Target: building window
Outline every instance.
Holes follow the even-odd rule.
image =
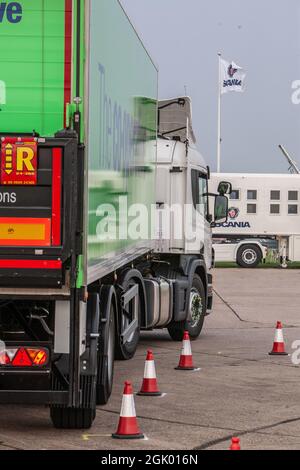
[[[298,215],[298,205],[293,204],[289,204],[288,207],[288,214],[291,215]]]
[[[257,200],[257,190],[248,190],[247,193],[247,199],[250,200]]]
[[[233,200],[239,200],[240,198],[240,190],[233,190],[231,194],[230,195],[230,199]]]
[[[257,212],[257,205],[255,204],[247,204],[247,213],[250,214],[256,214]]]
[[[279,201],[281,197],[281,194],[279,190],[272,190],[270,194],[270,199],[273,201]]]
[[[298,201],[298,191],[289,191],[288,194],[288,200],[291,201]]]
[[[278,204],[271,204],[270,207],[270,214],[277,215],[281,214],[280,213],[280,205]]]

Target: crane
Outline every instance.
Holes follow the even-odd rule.
[[[287,160],[290,166],[289,165],[289,170],[291,174],[300,174],[300,170],[297,164],[291,157],[283,145],[279,145],[279,149],[280,149]]]

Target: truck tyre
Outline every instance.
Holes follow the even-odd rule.
[[[171,337],[174,341],[182,341],[184,333],[184,331],[188,331],[190,336],[190,340],[196,340],[200,335],[203,327],[204,321],[206,314],[206,296],[205,291],[202,280],[198,274],[194,274],[191,290],[189,304],[189,309],[188,320],[180,322],[173,322],[168,328],[169,333]]]
[[[96,400],[92,400],[95,402],[93,404],[87,407],[71,408],[62,407],[58,406],[54,406],[50,408],[50,416],[53,424],[55,428],[60,429],[90,429],[93,423],[96,416]],[[94,377],[84,376],[82,379],[82,385],[83,395],[90,395],[90,392],[93,387],[96,387],[96,383]],[[96,393],[92,392],[92,396],[96,397]],[[83,400],[84,403],[84,397]]]
[[[243,246],[239,248],[237,255],[237,263],[240,267],[245,268],[255,268],[259,265],[262,260],[262,255],[261,251],[259,247],[255,245],[248,244]]]
[[[55,428],[60,429],[90,429],[94,421],[96,414],[96,406],[93,410],[92,408],[86,409],[80,409],[58,408],[51,408],[50,414],[52,422]]]
[[[97,405],[103,405],[107,404],[112,392],[114,372],[115,348],[115,309],[114,302],[111,302],[110,307],[110,312],[107,323],[100,324],[100,341],[103,340],[105,345],[105,351],[103,352],[99,346],[98,350],[98,366],[96,399],[97,401]]]
[[[139,292],[142,292],[140,273],[134,269],[125,271],[119,282],[118,303],[118,312],[117,316],[118,320],[118,324],[116,330],[115,358],[119,360],[128,360],[134,357],[140,338],[140,330],[141,312],[143,307],[142,302],[144,301],[143,297],[139,294],[138,311],[138,327],[132,334],[127,342],[123,343],[121,339],[121,336],[131,322],[132,318],[124,313],[121,303],[122,294],[127,291],[137,283],[139,286]]]

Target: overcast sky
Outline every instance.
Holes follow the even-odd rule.
[[[160,70],[159,83],[160,99],[183,95],[185,86],[193,101],[193,123],[199,148],[212,168],[216,170],[217,126],[218,51],[222,52],[224,59],[235,62],[247,70],[246,90],[244,94],[231,93],[222,97],[223,142],[222,147],[222,170],[228,172],[287,172],[288,167],[278,148],[278,144],[285,145],[294,158],[300,163],[300,106],[292,103],[292,83],[300,78],[300,0],[125,0],[124,0],[120,0]]]

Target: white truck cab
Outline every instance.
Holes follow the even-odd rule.
[[[227,222],[228,200],[224,193],[231,193],[231,184],[226,184],[215,194],[211,194],[209,186],[210,172],[203,157],[196,147],[196,140],[192,126],[192,118],[191,99],[186,97],[158,102],[159,113],[157,165],[157,213],[156,236],[156,252],[169,263],[169,268],[163,272],[166,277],[174,275],[178,278],[184,274],[190,279],[189,283],[191,287],[190,302],[194,302],[197,290],[202,290],[198,285],[200,276],[202,285],[206,286],[206,314],[210,312],[212,305],[212,276],[209,272],[213,266],[212,233],[212,226],[215,222]]]
[[[157,251],[161,253],[192,255],[202,254],[207,271],[211,269],[213,262],[212,239],[212,222],[227,221],[227,214],[222,210],[227,204],[227,198],[223,195],[211,194],[209,190],[210,171],[202,155],[196,148],[196,139],[192,127],[192,111],[190,98],[185,97],[179,99],[159,101],[159,130],[157,164],[157,206],[159,214],[157,230],[158,234]]]
[[[209,211],[209,198],[208,184],[209,172],[202,156],[196,149],[178,140],[158,138],[157,192],[157,203],[160,210],[165,210],[167,206],[173,212],[175,217],[174,223],[170,223],[170,238],[164,234],[164,229],[168,229],[168,224],[163,224],[164,220],[160,217],[158,251],[176,254],[196,254],[203,253],[207,270],[212,267],[212,242],[211,221]],[[193,233],[198,236],[193,237]]]

